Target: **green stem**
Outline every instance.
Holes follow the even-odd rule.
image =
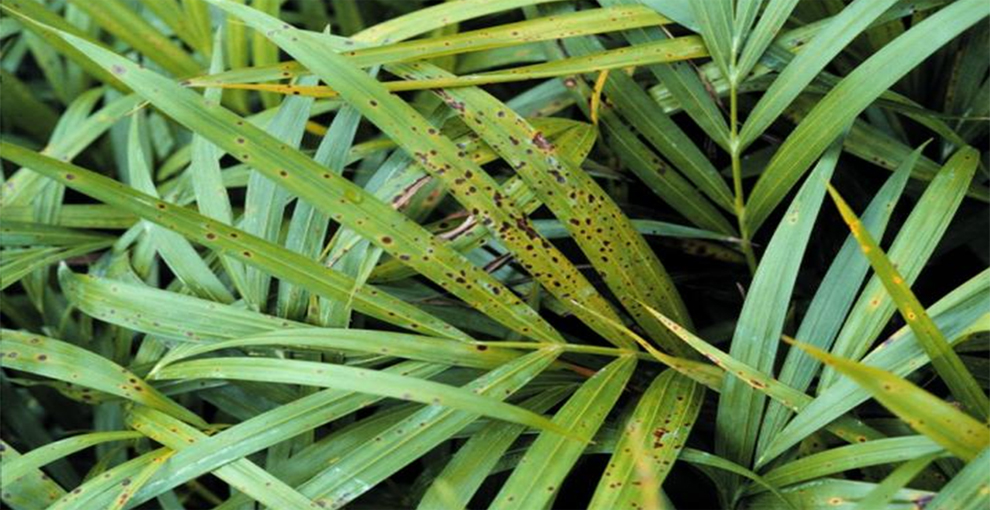
[[[730,88],[729,92],[730,100],[730,146],[731,164],[735,197],[734,204],[741,240],[741,246],[751,273],[755,275],[757,260],[752,245],[748,228],[745,218],[745,200],[742,181],[741,155],[742,151],[738,128],[738,114],[737,79],[733,76],[729,76]]]

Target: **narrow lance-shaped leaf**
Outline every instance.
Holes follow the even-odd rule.
[[[445,339],[374,330],[331,328],[313,328],[309,329],[291,329],[275,331],[203,344],[195,344],[172,350],[159,361],[158,368],[185,359],[221,350],[257,346],[273,346],[286,348],[335,350],[373,353],[431,362],[447,365],[481,368],[493,368],[519,357],[522,353],[497,347],[497,342],[492,345],[476,345]]]
[[[915,457],[943,451],[942,447],[927,437],[920,435],[880,439],[833,448],[798,459],[771,470],[762,476],[772,486],[783,487],[810,480],[866,467],[908,460]],[[747,492],[754,493],[762,491],[763,487],[754,486]]]
[[[56,501],[65,495],[66,491],[57,483],[39,469],[35,469],[12,483],[4,483],[4,489],[1,493],[3,503],[10,506],[15,510],[42,510],[50,503]],[[0,441],[0,458],[2,458],[4,471],[6,471],[8,464],[15,463],[23,457],[13,446],[4,441]]]
[[[658,491],[680,453],[676,445],[682,444],[689,435],[700,410],[704,395],[704,387],[673,370],[667,370],[657,377],[639,399],[635,409],[626,421],[605,473],[599,482],[588,508],[599,509],[625,508],[641,506],[647,509],[651,491]]]
[[[322,257],[325,236],[329,226],[329,215],[301,199],[296,205],[286,236],[286,247],[318,259]],[[352,145],[362,118],[359,112],[350,105],[345,105],[337,112],[313,159],[325,165],[332,171],[342,171],[347,163],[348,150]],[[335,232],[333,244],[346,232],[359,243],[360,248],[347,253],[344,262],[330,266],[353,277],[356,285],[365,284],[370,267],[375,265],[382,253],[381,249],[372,245],[350,229]],[[319,303],[319,311],[316,315],[316,322],[322,325],[334,327],[347,327],[350,323],[352,307],[349,301],[321,299]],[[308,304],[307,295],[300,289],[285,282],[279,282],[278,313],[284,316],[302,315]],[[330,260],[339,255],[332,247],[325,258]]]
[[[856,503],[872,491],[877,484],[833,478],[825,478],[784,488],[779,491],[786,501],[796,508],[806,509],[831,508],[839,504],[838,508],[856,508]],[[896,494],[888,508],[916,508],[918,503],[929,500],[933,494],[927,491],[911,489],[903,489]],[[747,508],[754,510],[777,510],[781,504],[779,496],[771,493],[766,493],[747,499]]]
[[[163,455],[168,454],[171,450],[167,448],[158,448],[116,466],[103,472],[100,476],[90,479],[66,494],[50,506],[47,510],[71,510],[90,507],[105,508],[110,505],[118,494],[121,486],[132,477],[136,476]],[[101,495],[108,495],[102,500],[93,505],[93,499]]]
[[[333,388],[377,395],[435,405],[441,405],[482,415],[535,427],[553,432],[562,436],[565,440],[574,441],[577,436],[560,425],[536,414],[492,399],[479,396],[469,391],[439,383],[411,378],[379,371],[318,362],[262,358],[248,358],[229,357],[201,359],[182,362],[165,367],[156,374],[156,379],[200,379],[207,378],[275,382]]]
[[[389,172],[382,175],[384,182],[380,183],[369,181],[368,188],[376,187],[374,192],[376,196],[393,204],[401,204],[408,200],[410,190],[420,190],[429,177],[414,162],[403,154],[399,156],[393,155],[394,160],[381,168],[378,172]],[[576,161],[581,160],[591,149],[595,139],[591,126],[581,123],[550,121],[552,119],[533,119],[534,127],[540,127],[546,137]],[[450,221],[442,219],[425,226],[428,231],[446,238],[449,245],[461,253],[466,253],[485,244],[493,236],[483,224],[466,219],[452,231]],[[501,193],[517,204],[524,212],[531,213],[542,206],[528,187],[517,176],[509,179],[502,184]],[[407,278],[417,273],[398,259],[390,258],[376,265],[369,278],[380,282]],[[481,165],[497,159],[496,153],[472,135],[454,138],[466,155]],[[354,233],[336,235],[328,259],[341,263],[340,253],[352,253],[360,238]],[[538,220],[534,220],[533,225],[539,232]]]
[[[794,342],[795,346],[826,363],[854,381],[893,413],[903,420],[913,429],[927,436],[957,456],[967,461],[972,460],[990,444],[990,429],[983,423],[979,422],[950,404],[918,387],[912,383],[889,372],[831,355],[826,352],[799,342]]]
[[[193,296],[175,293],[141,284],[101,277],[74,273],[66,265],[59,268],[59,282],[69,302],[91,317],[132,330],[179,342],[202,343],[251,335],[281,329],[308,327],[303,323],[282,319],[232,305],[218,303]]]
[[[3,158],[22,163],[30,164],[33,169],[72,188],[167,227],[209,247],[218,249],[246,263],[263,267],[274,275],[306,287],[318,294],[339,297],[351,296],[353,287],[351,280],[325,268],[316,262],[238,230],[216,222],[184,208],[165,203],[138,192],[116,181],[79,167],[55,160],[5,142],[0,142]],[[411,305],[367,286],[352,294],[356,305],[362,312],[400,326],[443,336],[467,339],[467,335]]]
[[[795,336],[810,344],[826,349],[830,347],[856,297],[869,268],[869,262],[861,257],[856,239],[850,235],[832,261],[807,310]],[[919,148],[882,187],[871,201],[864,215],[865,228],[881,238],[914,165],[923,149]],[[790,349],[777,378],[782,382],[800,391],[806,391],[821,367],[818,361],[797,349]],[[757,449],[758,455],[763,452],[768,444],[786,424],[792,413],[778,402],[769,402],[761,428]]]
[[[134,94],[113,100],[96,112],[63,133],[59,133],[58,126],[49,143],[41,153],[54,158],[70,161],[140,103],[140,98]],[[0,191],[4,207],[21,205],[26,206],[33,206],[38,195],[46,184],[47,180],[42,176],[32,172],[30,168],[21,168],[14,173]],[[65,118],[81,98],[77,98],[62,117]],[[94,101],[100,99],[98,94],[93,97]],[[65,121],[61,120],[59,126],[65,126]],[[48,217],[49,223],[55,219]]]
[[[986,479],[987,466],[990,465],[990,449],[984,449],[977,457],[972,460],[951,480],[947,483],[935,497],[926,505],[926,509],[933,510],[978,510],[987,506],[990,501],[990,494],[987,490]]]
[[[503,11],[526,6],[559,1],[555,0],[472,0],[466,2],[438,4],[411,12],[407,14],[385,21],[354,34],[355,39],[375,42],[379,44],[390,41],[399,41],[419,35],[447,25]]]
[[[200,71],[200,65],[179,45],[175,44],[156,29],[125,3],[120,0],[103,0],[98,3],[81,0],[72,0],[74,5],[83,10],[105,29],[173,74],[179,77],[190,76]],[[88,54],[84,48],[80,48],[84,53]]]
[[[198,209],[203,215],[229,225],[233,224],[233,214],[229,196],[223,182],[219,160],[220,151],[204,137],[194,133],[191,145],[191,159],[188,172],[191,176],[192,185]],[[221,257],[221,261],[234,284],[243,295],[247,288],[244,282],[244,269],[242,264],[227,257]],[[217,30],[213,45],[214,50],[211,58],[210,73],[216,73],[222,71],[224,55],[222,42],[224,34],[222,30]],[[204,100],[216,104],[220,104],[222,89],[211,89],[204,92]]]
[[[757,63],[785,23],[799,0],[770,0],[763,11],[755,27],[746,37],[736,64],[736,72],[740,80],[745,79]],[[757,10],[762,1],[751,2]]]
[[[162,472],[135,496],[137,502],[144,502],[168,490],[246,456],[282,442],[288,437],[294,437],[378,402],[382,397],[328,389],[295,400],[289,403],[258,415],[201,440],[177,453],[163,468]],[[445,366],[415,362],[402,362],[382,370],[391,373],[420,378],[430,378],[444,371]],[[309,477],[299,478],[298,471],[292,470],[293,462],[271,471],[291,485],[299,485]],[[300,463],[304,462],[306,455],[302,451],[296,458]]]
[[[903,463],[895,469],[865,497],[859,503],[859,510],[881,510],[886,509],[897,492],[905,487],[934,460],[941,456],[941,453],[934,453],[914,458]]]
[[[910,285],[918,278],[928,259],[934,252],[960,206],[967,188],[976,170],[976,161],[968,150],[960,150],[945,164],[917,202],[888,251],[888,257],[896,265],[904,282]],[[854,305],[834,344],[831,352],[838,356],[853,359],[861,358],[896,310],[896,306],[878,276],[874,275],[867,284]],[[826,366],[818,383],[820,393],[835,382],[836,373]]]
[[[39,28],[33,23],[28,22],[23,24],[26,29],[32,31],[42,38],[56,50],[81,67],[87,74],[96,78],[101,82],[121,91],[127,92],[127,87],[117,79],[109,72],[89,60],[82,51],[48,31]],[[82,37],[89,37],[85,32],[62,17],[54,13],[44,4],[37,2],[4,2],[0,7],[4,12],[16,19],[23,20],[33,20]],[[8,95],[8,100],[14,96]],[[9,93],[10,89],[3,89]]]
[[[776,402],[788,409],[799,411],[814,400],[811,397],[774,379],[766,374],[736,359],[697,337],[684,328],[654,310],[655,315],[687,344],[711,361],[727,375],[736,379],[771,398]],[[885,437],[881,433],[848,416],[842,416],[828,423],[825,428],[837,436],[847,441],[860,442]]]
[[[239,226],[247,232],[274,243],[279,243],[282,231],[283,216],[291,198],[290,191],[260,170],[252,169],[248,180],[244,203],[244,212],[239,221]],[[314,100],[310,98],[300,97],[288,97],[278,105],[274,116],[265,127],[267,132],[286,148],[284,150],[297,149],[300,145]],[[271,285],[271,275],[248,266],[245,271],[245,287],[248,291],[245,297],[255,307],[262,309],[266,307]],[[315,83],[315,77],[305,77],[305,83]],[[264,100],[269,95],[262,95]]]
[[[52,247],[30,248],[18,250],[4,250],[4,257],[0,267],[0,291],[5,289],[37,270],[70,258],[86,254],[110,247],[113,243],[112,239],[81,244],[70,247]]]
[[[804,184],[778,226],[761,261],[747,294],[733,337],[729,353],[734,358],[764,373],[771,373],[793,287],[825,193],[825,186],[832,174],[841,153],[841,141],[834,143]],[[750,465],[765,403],[763,394],[736,378],[727,378],[719,402],[717,421],[716,449],[724,456],[743,465]]]
[[[464,445],[459,448],[454,456],[432,483],[417,506],[417,510],[429,510],[439,507],[452,507],[459,505],[466,507],[496,465],[498,461],[509,449],[518,437],[525,431],[525,427],[519,425],[500,422],[491,422],[478,432],[472,435]],[[561,401],[573,388],[563,387],[556,390],[544,391],[518,405],[536,412],[545,412]]]
[[[300,493],[266,472],[248,459],[242,458],[220,468],[215,472],[217,476],[242,492],[247,492],[251,497],[268,506],[290,509],[311,509],[313,505],[311,501]],[[208,438],[206,434],[175,420],[164,414],[147,409],[136,409],[128,414],[127,421],[129,426],[152,439],[177,451],[193,447],[196,442]],[[167,459],[156,458],[152,462],[160,463]]]
[[[600,128],[604,128],[605,138],[626,166],[655,193],[678,212],[699,226],[726,234],[734,234],[733,228],[716,207],[686,179],[652,151],[613,109],[600,110]],[[570,38],[562,41],[562,45],[568,54],[586,55],[595,51],[598,47],[594,41],[588,38]],[[591,116],[586,105],[592,89],[581,79],[575,78],[572,93],[578,105],[586,110],[585,114]],[[555,45],[546,45],[544,50],[556,58],[564,58],[564,52]]]
[[[736,57],[736,48],[733,44],[733,25],[734,17],[733,0],[710,0],[712,1],[692,2],[690,5],[713,60],[724,76],[728,77],[732,75]]]
[[[840,379],[805,406],[769,443],[758,460],[757,465],[765,464],[814,432],[822,428],[869,398],[871,393],[851,380]],[[985,270],[929,307],[928,312],[947,338],[951,338],[953,345],[958,345],[973,332],[987,330],[990,324],[990,315],[987,311],[990,304],[990,270]],[[929,360],[909,327],[904,325],[863,359],[862,363],[904,377],[927,365]]]
[[[292,28],[260,13],[226,1],[208,0],[263,32],[324,80],[337,88],[344,98],[417,160],[425,170],[446,185],[449,193],[468,209],[471,215],[494,231],[500,240],[547,290],[557,296],[580,317],[584,318],[581,308],[573,308],[569,299],[606,314],[611,313],[610,306],[565,256],[533,229],[527,218],[510,203],[499,198],[498,185],[482,168],[463,157],[463,153],[408,104],[387,92],[381,84],[331,50],[319,37]],[[535,137],[522,142],[537,147],[546,140]],[[452,108],[464,108],[457,102],[450,102]],[[597,326],[596,321],[585,318],[589,325]]]
[[[160,469],[163,463],[174,454],[174,451],[169,451],[155,457],[145,466],[132,477],[127,478],[117,490],[118,494],[114,499],[112,504],[106,508],[109,510],[123,510],[131,501],[136,492],[148,482],[150,478],[156,474]]]
[[[115,395],[149,407],[157,409],[200,427],[205,427],[206,423],[198,416],[161,393],[129,371],[99,355],[68,343],[38,335],[4,329],[2,333],[4,356],[0,358],[4,368],[20,370],[82,386]]]
[[[825,27],[816,34],[778,76],[750,113],[740,133],[740,142],[745,148],[758,138],[784,110],[840,51],[875,19],[886,11],[897,0],[859,0],[852,3],[835,16],[829,19]]]
[[[409,264],[425,275],[440,283],[472,305],[485,310],[522,334],[542,339],[559,340],[559,335],[530,308],[511,294],[504,286],[489,275],[434,239],[418,225],[387,205],[378,201],[350,182],[335,176],[306,156],[279,143],[262,130],[244,122],[241,118],[220,107],[208,107],[199,95],[135,64],[67,34],[59,35],[85,48],[90,56],[117,73],[119,77],[140,92],[146,99],[168,111],[171,117],[209,138],[218,146],[265,174],[302,198],[330,213],[332,218],[367,235],[368,239],[394,255],[408,257]],[[225,4],[230,9],[238,6]]]
[[[649,8],[638,4],[600,9],[591,9],[511,23],[439,37],[432,37],[403,42],[350,50],[342,54],[356,65],[363,66],[432,59],[437,57],[523,44],[532,42],[666,24],[670,21]],[[373,42],[365,35],[355,35],[355,41]],[[295,70],[303,71],[301,65]]]
[[[828,93],[788,137],[762,174],[746,205],[747,219],[754,234],[811,163],[867,106],[904,75],[960,33],[990,14],[990,5],[980,0],[959,0],[948,5],[912,28],[870,57]]]
[[[572,164],[537,130],[491,95],[475,87],[443,90],[439,94],[448,104],[461,105],[454,109],[462,119],[515,169],[517,173],[535,194],[561,221],[586,256],[633,317],[658,340],[664,339],[666,332],[642,308],[640,302],[659,308],[687,323],[689,319],[680,296],[659,260],[615,203],[594,180],[578,167]],[[397,72],[413,76],[446,75],[443,70],[422,64],[392,65]],[[668,338],[665,347],[672,352],[678,353],[678,346]],[[598,308],[610,313],[610,307]],[[609,239],[604,238],[606,232],[610,234]]]
[[[332,463],[300,488],[304,494],[311,495],[329,503],[329,508],[340,508],[448,439],[476,419],[477,415],[468,411],[445,408],[437,405],[432,405],[418,411],[378,434],[361,451]],[[463,389],[498,402],[519,390],[550,365],[560,352],[554,346],[516,359],[470,382]]]
[[[732,193],[725,181],[705,155],[676,122],[667,116],[647,92],[643,91],[633,78],[620,73],[609,75],[605,91],[618,113],[629,121],[630,125],[644,136],[653,146],[716,204],[728,211],[732,211],[733,203]]]
[[[42,223],[26,222],[5,219],[0,229],[0,246],[5,248],[27,246],[68,246],[109,239],[107,235],[94,231],[82,230]]]
[[[696,71],[688,63],[650,64],[649,69],[657,79],[671,94],[688,115],[724,150],[728,150],[729,130],[724,117],[713,99],[709,94]],[[630,43],[637,44],[669,38],[660,28],[645,27],[640,29],[627,30],[622,33]],[[618,5],[635,4],[637,0],[597,0],[601,5]]]
[[[975,379],[946,340],[944,336],[905,282],[903,277],[870,234],[864,228],[862,223],[834,187],[829,186],[828,190],[844,220],[859,243],[875,272],[890,294],[908,325],[931,360],[936,371],[947,385],[954,396],[973,414],[982,420],[986,420],[990,414],[990,401]],[[976,160],[975,150],[965,156]]]
[[[779,503],[784,502],[788,508],[794,508],[794,506],[784,498],[776,488],[765,481],[761,476],[746,468],[740,465],[704,451],[692,448],[684,448],[679,456],[679,460],[692,464],[698,467],[708,467],[717,469],[738,475],[746,478],[752,481],[771,492],[775,499],[773,508],[780,508]],[[717,478],[713,478],[717,485]]]
[[[491,509],[544,508],[560,489],[561,482],[581,455],[584,445],[555,435],[543,433],[532,444],[491,505]],[[591,378],[583,384],[554,417],[554,423],[573,427],[580,436],[590,439],[597,431],[616,402],[636,366],[636,358],[624,357],[614,361],[600,370]],[[678,443],[670,448],[680,449],[684,444]]]
[[[817,347],[828,349],[838,333],[870,267],[869,262],[861,257],[856,239],[850,234],[833,260],[807,310],[795,336]],[[863,216],[863,223],[869,231],[880,237],[885,230],[914,165],[920,156],[923,147],[919,147],[884,184],[871,201]],[[799,391],[806,391],[820,368],[819,362],[798,349],[789,349],[778,377],[781,382]],[[757,447],[758,455],[764,451],[769,443],[786,424],[792,413],[777,402],[770,402],[760,430],[760,437]]]
[[[2,474],[2,482],[4,487],[8,487],[19,478],[30,472],[74,453],[98,444],[107,442],[128,440],[143,437],[140,433],[129,431],[112,431],[108,432],[97,432],[75,436],[54,442],[28,452],[13,460],[4,459]]]
[[[693,35],[666,40],[661,40],[646,44],[609,50],[604,50],[554,61],[480,73],[418,80],[389,81],[379,85],[392,92],[506,83],[587,73],[605,70],[620,69],[645,65],[676,62],[709,56],[700,38]],[[240,90],[254,90],[321,98],[338,98],[342,92],[336,87],[256,83],[242,83],[247,81],[281,79],[296,66],[286,65],[253,70],[235,71],[189,80],[189,84],[195,86],[209,86]],[[321,35],[321,44],[336,50],[341,50],[340,44]],[[299,31],[307,36],[315,37],[319,34]]]
[[[147,231],[158,251],[166,263],[180,281],[197,295],[219,302],[231,303],[234,299],[230,292],[206,264],[188,241],[180,235],[167,229],[149,222],[147,226]],[[141,145],[141,112],[136,112],[132,118],[128,136],[128,175],[131,185],[136,189],[158,199],[158,192],[152,180],[152,173]]]

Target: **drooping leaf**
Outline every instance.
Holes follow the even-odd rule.
[[[118,396],[163,412],[187,422],[202,427],[206,425],[202,418],[183,407],[128,370],[99,355],[68,343],[39,335],[4,329],[2,333],[4,356],[0,357],[3,367],[27,372]]]

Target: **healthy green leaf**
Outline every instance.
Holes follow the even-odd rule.
[[[860,113],[877,97],[918,64],[957,35],[990,14],[990,6],[978,0],[961,0],[950,4],[912,28],[873,55],[844,79],[824,97],[785,141],[761,176],[746,205],[747,218],[752,233],[757,230],[807,168],[848,125]]]
[[[585,445],[543,432],[530,447],[516,469],[512,473],[492,504],[492,508],[540,508],[549,503],[560,488],[560,483],[580,455]],[[624,357],[614,361],[597,372],[593,377],[583,384],[554,417],[554,424],[571,426],[580,437],[590,440],[597,431],[620,395],[636,364],[635,357]]]

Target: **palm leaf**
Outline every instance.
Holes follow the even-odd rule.
[[[584,445],[552,434],[541,434],[529,448],[517,467],[510,476],[492,504],[493,508],[541,507],[549,502],[560,487],[560,483],[580,455]],[[633,357],[623,357],[611,363],[582,385],[553,418],[556,424],[572,424],[576,433],[589,440],[599,428],[622,391],[636,364]]]
[[[600,480],[589,508],[612,508],[634,506],[656,506],[656,502],[650,505],[651,494],[658,491],[683,446],[683,439],[689,436],[691,428],[697,418],[704,388],[672,370],[668,370],[658,376],[643,394],[634,411],[629,417],[609,463],[609,468]]]
[[[842,130],[877,97],[911,69],[944,44],[989,14],[990,8],[974,0],[953,3],[912,28],[869,58],[822,99],[783,144],[761,176],[746,206],[748,223],[753,231],[759,228],[772,210],[815,158],[819,156]]]
[[[831,355],[819,349],[797,342],[795,345],[849,377],[895,414],[907,422],[909,426],[928,437],[955,455],[966,460],[973,460],[990,442],[990,429],[951,405],[902,378],[885,371]]]
[[[824,391],[804,408],[769,444],[758,460],[759,465],[764,464],[810,434],[831,422],[837,417],[869,398],[871,394],[852,381],[841,380]],[[986,308],[990,303],[986,291],[990,286],[990,272],[984,271],[931,306],[927,311],[947,338],[951,338],[953,346],[959,344],[972,332],[986,330],[990,324]],[[910,327],[904,326],[892,335],[872,352],[862,359],[862,363],[903,377],[924,366],[928,359]]]
[[[908,286],[904,284],[903,278],[856,216],[834,188],[830,186],[829,192],[872,266],[897,305],[902,315],[914,332],[917,339],[926,352],[936,370],[949,387],[951,392],[973,413],[985,420],[990,410],[990,401],[954,351]]]

